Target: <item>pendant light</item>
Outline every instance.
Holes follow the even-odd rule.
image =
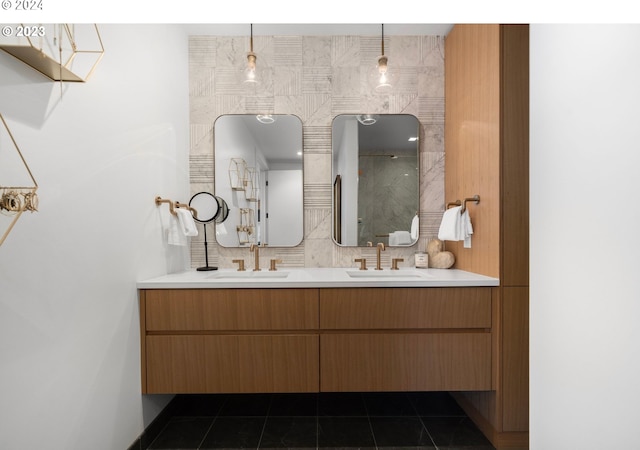
[[[392,89],[395,79],[395,73],[389,70],[388,59],[384,52],[384,26],[382,23],[381,56],[378,57],[376,66],[372,68],[369,74],[369,78],[375,93],[388,93]]]
[[[258,79],[256,71],[256,61],[257,57],[253,50],[253,38],[252,23],[251,25],[250,46],[250,50],[247,54],[247,63],[246,67],[243,72],[243,82],[249,84],[257,83]]]

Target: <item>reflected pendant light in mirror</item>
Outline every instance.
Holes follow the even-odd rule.
[[[378,115],[372,114],[363,114],[357,116],[357,120],[362,124],[368,126],[368,125],[372,125],[376,123],[378,119]]]
[[[225,220],[228,214],[228,208],[224,200],[208,192],[200,192],[193,195],[189,202],[189,206],[195,210],[194,216],[194,220],[203,224],[204,234],[205,260],[205,266],[197,268],[198,271],[206,271],[217,270],[217,267],[209,266],[208,257],[208,246],[206,224],[215,221],[219,223]]]

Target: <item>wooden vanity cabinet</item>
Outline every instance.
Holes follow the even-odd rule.
[[[347,288],[343,289],[321,289],[320,294],[320,369],[321,391],[419,391],[490,390],[492,381],[491,360],[491,288]]]
[[[405,391],[490,390],[492,382],[492,288],[467,287],[463,288],[336,288],[282,289],[152,289],[140,291],[142,366],[142,393],[218,393],[380,391]]]
[[[318,356],[319,350],[318,323],[318,289],[160,289],[140,291],[141,318],[143,331],[142,354],[142,393],[209,393],[318,392]]]

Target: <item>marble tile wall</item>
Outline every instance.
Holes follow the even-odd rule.
[[[390,240],[385,237],[379,237],[391,232],[401,230],[410,231],[412,221],[416,213],[416,205],[419,205],[419,201],[417,164],[417,157],[401,157],[394,159],[387,157],[373,156],[359,157],[358,164],[359,173],[358,182],[358,218],[362,218],[358,233],[358,245],[366,246],[368,242],[383,242],[386,246]]]
[[[388,268],[391,258],[404,257],[404,265],[412,265],[414,252],[425,250],[428,240],[436,237],[444,205],[444,36],[385,36],[385,54],[400,77],[389,95],[374,95],[367,80],[368,69],[375,64],[380,51],[380,38],[372,36],[254,36],[254,45],[261,82],[256,88],[247,87],[239,81],[249,47],[249,37],[209,36],[192,36],[189,41],[190,117],[190,172],[191,194],[202,191],[214,192],[213,126],[217,117],[225,114],[268,113],[297,115],[303,122],[304,156],[304,240],[299,246],[288,248],[265,248],[260,253],[266,262],[270,258],[282,259],[282,267],[354,267],[353,258],[366,256],[370,266],[375,265],[375,248],[339,247],[331,239],[331,124],[335,115],[351,113],[398,113],[412,114],[420,120],[420,237],[417,244],[406,248],[394,247],[382,253],[383,265]],[[208,225],[209,264],[224,268],[233,266],[230,260],[238,258],[250,259],[248,249],[224,248],[215,244],[213,226]],[[205,259],[202,232],[191,241],[192,267],[203,266]]]

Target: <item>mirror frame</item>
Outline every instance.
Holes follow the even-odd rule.
[[[214,123],[214,192],[227,200],[229,219],[223,230],[224,234],[238,234],[237,238],[223,238],[222,233],[215,235],[218,244],[226,248],[244,248],[253,243],[265,244],[271,247],[294,247],[300,245],[304,239],[304,141],[302,120],[298,116],[291,114],[270,114],[276,121],[270,124],[259,120],[264,114],[225,114],[217,117]],[[268,187],[269,191],[292,192],[291,184],[295,193],[292,199],[271,201],[270,206],[265,181],[269,171],[258,168],[267,165],[270,157],[261,152],[256,144],[269,142],[271,138],[275,140],[268,147],[292,151],[297,151],[301,153],[275,161]],[[249,189],[257,195],[246,196],[248,177],[237,183],[232,180],[231,164],[233,159],[252,162],[236,172],[248,169],[254,172],[255,189]],[[293,236],[289,242],[280,241],[270,242],[266,235],[270,227],[274,230],[285,230],[286,238]],[[236,155],[230,149],[223,156],[220,147],[235,143],[240,139],[244,141],[238,144],[241,151]],[[239,118],[239,122],[232,122],[238,129],[224,130],[223,125],[234,118]],[[280,188],[274,183],[277,171],[286,178]],[[294,127],[292,134],[288,135],[281,130],[283,122]],[[286,205],[274,219],[274,208],[280,205]],[[260,137],[262,127],[274,127],[269,130],[269,135],[264,134]],[[284,225],[293,221],[300,224],[293,228]],[[292,164],[296,164],[295,170],[288,167]],[[292,210],[291,204],[300,205]],[[299,173],[286,174],[294,170]],[[243,217],[249,221],[243,223]]]
[[[414,225],[417,233],[415,237],[410,236],[411,242],[402,244],[389,245],[393,247],[410,247],[414,245],[418,242],[420,237],[419,226],[419,214],[421,202],[420,181],[421,177],[420,168],[421,151],[420,146],[420,121],[416,116],[411,114],[402,113],[400,114],[342,114],[335,116],[332,122],[331,137],[331,166],[332,188],[332,227],[331,238],[336,245],[343,247],[361,247],[366,246],[358,243],[348,244],[342,243],[343,239],[342,221],[343,217],[343,208],[345,205],[343,196],[346,188],[344,178],[341,173],[337,173],[335,166],[336,146],[336,138],[340,139],[342,137],[336,131],[336,120],[341,117],[352,118],[361,123],[363,127],[369,126],[360,119],[371,119],[378,120],[382,117],[393,116],[400,116],[413,119],[415,122],[415,136],[417,139],[415,145],[416,169],[416,195],[415,214],[409,219],[410,225],[408,230],[410,234]],[[389,234],[372,236],[372,245],[376,243],[375,239],[378,238],[388,239]],[[413,122],[408,126],[413,128]],[[359,160],[360,156],[358,156],[358,166],[360,166]],[[384,241],[386,246],[388,241]],[[409,151],[413,152],[413,148]],[[413,132],[411,137],[414,137]]]

